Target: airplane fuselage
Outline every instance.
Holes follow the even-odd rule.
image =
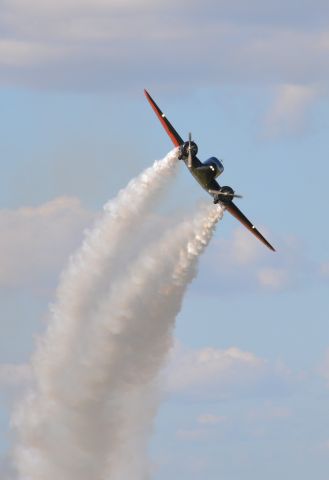
[[[210,165],[205,162],[200,165],[193,165],[189,168],[186,160],[185,163],[190,172],[200,185],[208,192],[218,175],[216,171],[216,167],[212,164]]]
[[[220,202],[225,204],[233,199],[227,195],[234,194],[233,188],[226,186],[220,187],[216,180],[217,177],[223,173],[224,167],[221,161],[215,157],[211,157],[204,162],[201,162],[196,155],[198,151],[198,148],[195,142],[184,142],[184,144],[179,147],[179,159],[184,161],[189,171],[204,190],[213,195],[214,203]],[[189,150],[191,150],[191,154],[189,159]],[[224,192],[222,196],[220,192]],[[216,194],[212,192],[218,192]]]

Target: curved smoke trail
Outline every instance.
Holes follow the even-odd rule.
[[[109,454],[105,478],[116,480],[138,479],[143,480],[150,478],[149,463],[145,454],[151,431],[153,421],[159,402],[159,397],[156,383],[158,375],[166,360],[173,341],[172,333],[177,315],[180,311],[184,295],[189,284],[196,274],[196,268],[199,255],[203,252],[210,240],[217,222],[223,216],[223,209],[212,206],[207,208],[202,208],[191,218],[178,226],[164,237],[161,243],[143,255],[134,266],[135,275],[132,276],[132,288],[121,301],[121,305],[130,308],[130,315],[126,315],[120,306],[117,310],[119,320],[125,319],[114,324],[116,335],[124,339],[124,343],[129,350],[122,351],[122,343],[115,341],[116,354],[112,349],[111,361],[120,367],[120,383],[116,387],[120,391],[121,413],[115,447]],[[106,415],[111,415],[111,408],[107,410]],[[131,341],[126,344],[127,336]],[[133,342],[131,336],[137,338]]]
[[[175,155],[171,155],[129,184],[116,200],[107,205],[105,216],[90,234],[64,274],[48,330],[38,347],[33,363],[36,380],[35,388],[17,412],[15,419],[18,436],[18,442],[15,453],[17,466],[22,480],[103,480],[144,479],[149,477],[145,449],[157,403],[154,384],[172,343],[172,329],[187,286],[194,276],[197,259],[209,241],[216,223],[222,214],[222,210],[213,206],[200,211],[165,234],[158,242],[144,245],[144,249],[135,251],[124,269],[125,252],[130,246],[127,238],[133,227],[141,223],[152,199],[164,182],[164,176],[170,177],[175,161]]]
[[[77,336],[83,334],[83,324],[87,322],[93,313],[95,299],[108,288],[109,284],[116,278],[118,272],[122,269],[123,259],[128,253],[131,247],[132,239],[137,233],[143,220],[162,190],[173,176],[177,163],[177,153],[175,149],[167,155],[163,160],[157,161],[129,183],[126,188],[122,189],[114,200],[109,201],[104,207],[104,213],[92,230],[86,233],[86,237],[81,247],[70,260],[68,267],[62,275],[57,292],[57,299],[55,305],[51,307],[51,319],[46,337],[42,341],[42,346],[36,353],[35,367],[38,371],[37,378],[53,377],[56,369],[61,378],[63,367],[68,364],[70,356],[78,356],[83,348],[82,339],[77,342]],[[47,388],[45,379],[42,388]],[[61,338],[60,345],[57,338]]]

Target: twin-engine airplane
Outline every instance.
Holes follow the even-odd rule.
[[[189,140],[184,142],[163,113],[146,90],[144,90],[147,99],[173,143],[177,147],[179,147],[179,159],[183,160],[190,172],[198,182],[213,198],[215,204],[219,203],[239,221],[254,235],[270,249],[276,251],[273,247],[239,209],[233,202],[233,198],[241,198],[241,196],[236,194],[232,188],[228,186],[221,187],[215,179],[224,172],[224,167],[221,161],[214,157],[210,158],[203,163],[197,158],[198,148],[195,142],[192,141],[191,134],[189,134]]]

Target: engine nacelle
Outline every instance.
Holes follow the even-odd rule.
[[[197,155],[198,151],[198,147],[196,143],[192,141],[191,142],[187,141],[182,145],[180,147],[179,159],[187,158],[188,157],[189,149],[190,147],[191,151],[192,157],[194,157]]]
[[[203,163],[205,164],[203,165],[209,166],[211,170],[212,170],[214,174],[214,178],[218,177],[219,175],[223,173],[224,169],[224,167],[221,161],[215,157],[211,157]]]
[[[222,186],[219,191],[217,195],[215,195],[214,199],[214,203],[216,204],[220,202],[224,204],[226,203],[230,203],[233,200],[235,191],[229,186]]]

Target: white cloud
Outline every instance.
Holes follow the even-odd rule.
[[[184,429],[178,429],[176,433],[176,435],[179,439],[191,441],[202,440],[207,436],[207,431],[204,430],[199,428],[194,428],[186,429],[188,428]]]
[[[171,373],[169,380],[170,389],[177,391],[182,391],[197,388],[203,389],[209,387],[214,380],[217,384],[220,379],[224,383],[228,381],[231,382],[234,376],[237,377],[243,372],[248,372],[252,373],[256,372],[263,367],[263,362],[251,353],[241,351],[236,348],[232,348],[225,350],[218,350],[214,348],[209,347],[194,351],[186,351],[181,357],[175,369]]]
[[[56,280],[69,255],[81,241],[83,229],[91,222],[93,215],[82,207],[78,199],[67,197],[61,197],[37,207],[23,207],[16,210],[0,210],[0,227],[1,231],[0,242],[0,287],[5,288],[23,287],[28,288],[42,289],[46,288]]]
[[[13,467],[13,460],[10,455],[7,456],[3,458],[0,458],[0,476],[1,480],[18,480],[17,473]]]
[[[253,423],[255,420],[263,423],[270,421],[283,420],[288,418],[293,415],[292,409],[284,405],[275,405],[271,403],[266,403],[265,405],[261,406],[256,409],[250,411],[248,415],[249,421],[250,419]]]
[[[303,130],[305,126],[305,122],[309,115],[310,108],[319,93],[315,87],[292,84],[286,84],[277,88],[277,94],[265,120],[266,126],[265,133],[270,136],[275,136],[285,134],[297,133]]]
[[[20,398],[21,398],[22,392],[31,384],[33,380],[30,365],[26,364],[0,364],[0,410],[9,406],[12,408],[14,402]]]
[[[0,364],[0,386],[1,390],[5,389],[9,387],[14,387],[21,386],[29,382],[32,379],[30,366],[26,364]]]
[[[6,418],[16,401],[19,401],[27,387],[32,383],[32,372],[30,366],[27,364],[0,364],[0,413],[2,418]],[[6,428],[2,428],[2,450],[0,458],[0,476],[1,480],[16,480],[17,478],[16,472],[14,468],[14,462],[12,457],[7,451],[4,457],[3,447],[11,435],[9,428],[9,420],[7,420],[8,424]]]
[[[59,0],[8,0],[3,2],[0,17],[0,28],[3,33],[2,58],[10,59],[10,63],[0,62],[3,83],[12,83],[36,86],[64,88],[108,89],[132,86],[140,88],[148,78],[148,85],[172,85],[175,73],[175,85],[185,88],[187,79],[190,85],[206,86],[226,83],[271,84],[280,82],[288,85],[321,83],[326,85],[329,71],[326,60],[328,45],[326,27],[317,26],[319,18],[329,7],[321,0],[304,4],[297,11],[285,3],[272,0],[266,3],[255,0],[247,4],[240,0],[235,2],[207,0],[207,2],[163,0],[156,2],[149,0]],[[298,103],[303,98],[305,103],[307,94],[298,92]],[[282,115],[278,106],[273,115]]]
[[[260,252],[259,245],[250,234],[249,232],[244,229],[238,228],[233,231],[233,238],[230,242],[230,257],[234,262],[236,264],[243,266],[253,263],[260,256]]]
[[[202,425],[207,425],[209,426],[216,425],[224,421],[225,421],[226,417],[224,416],[220,416],[213,414],[209,413],[205,413],[198,416],[200,417],[197,418],[197,422]]]
[[[320,271],[320,275],[324,277],[325,278],[329,278],[329,261],[326,261],[321,264],[319,269]]]
[[[48,45],[35,42],[31,42],[11,40],[0,40],[0,66],[7,67],[13,67],[38,66],[42,62],[50,62],[56,59],[64,56],[62,50],[56,47],[55,48]]]
[[[215,239],[208,250],[210,259],[210,267],[214,264],[221,265],[221,275],[225,275],[227,269],[231,269],[237,271],[246,271],[251,265],[254,268],[260,264],[266,259],[270,258],[267,251],[261,243],[243,227],[238,226],[230,233],[229,237],[225,238]],[[266,234],[270,239],[271,235],[266,232]],[[227,212],[225,215],[229,215]],[[262,232],[264,230],[260,228]]]
[[[209,435],[213,433],[213,427],[217,426],[225,421],[226,417],[208,413],[203,414],[199,415],[196,421],[197,425],[192,427],[186,428],[179,428],[176,432],[176,437],[180,439],[186,441],[198,441],[206,439]]]
[[[317,445],[315,450],[319,452],[323,453],[327,456],[329,452],[329,439],[322,442]]]
[[[291,373],[279,365],[272,366],[265,360],[249,352],[233,347],[223,350],[207,347],[196,350],[186,349],[177,345],[173,353],[173,358],[167,372],[168,376],[168,389],[172,394],[192,398],[226,399],[236,395],[268,395],[270,391],[281,392],[291,380]],[[198,418],[202,423],[221,421],[221,417],[207,416]]]
[[[261,227],[260,228],[264,235],[271,240],[278,249],[278,253],[273,253],[268,250],[243,227],[238,227],[226,238],[214,239],[204,257],[206,275],[197,284],[198,292],[201,289],[209,294],[219,295],[229,292],[241,294],[242,291],[281,291],[297,287],[310,277],[314,278],[314,274],[317,267],[309,260],[306,250],[298,238],[288,237],[275,240],[272,233]],[[320,281],[324,274],[317,271],[317,277]]]
[[[318,368],[318,372],[322,378],[324,378],[329,388],[329,348],[325,353],[324,357],[321,363]]]
[[[289,283],[289,274],[286,270],[278,268],[263,268],[258,271],[257,276],[258,276],[259,284],[263,287],[274,290],[279,290],[290,284]]]

